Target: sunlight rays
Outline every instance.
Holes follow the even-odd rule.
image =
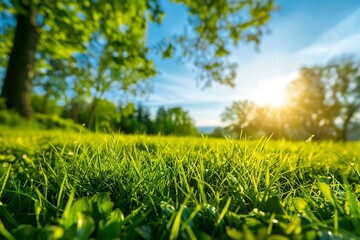
[[[278,108],[284,105],[285,105],[286,101],[286,92],[285,90],[287,85],[287,81],[285,81],[281,78],[282,79],[271,79],[257,88],[250,96],[251,100],[252,99],[257,103],[261,105],[269,105],[273,107]]]

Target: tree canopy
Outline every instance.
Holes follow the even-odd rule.
[[[326,64],[309,67],[304,67],[300,70],[298,78],[290,82],[287,88],[287,104],[281,107],[261,106],[247,100],[234,102],[230,107],[226,108],[222,116],[223,120],[229,124],[227,128],[232,134],[238,137],[240,132],[248,136],[272,136],[276,138],[306,139],[311,136],[315,139],[332,139],[346,141],[349,137],[351,132],[359,128],[360,110],[360,62],[355,57],[347,56],[333,59]]]
[[[14,20],[4,21],[5,26],[1,33],[0,50],[1,64],[6,70],[1,96],[6,99],[6,105],[8,109],[14,109],[27,118],[31,118],[31,110],[30,97],[34,76],[38,75],[39,64],[48,69],[47,74],[57,74],[52,69],[52,61],[71,61],[79,54],[98,58],[98,74],[91,73],[89,77],[96,79],[91,87],[92,91],[98,89],[95,84],[108,85],[104,81],[120,80],[122,86],[126,85],[126,81],[140,82],[154,76],[156,69],[148,54],[149,49],[146,45],[146,34],[148,22],[154,22],[160,24],[164,14],[159,0],[151,0],[131,1],[101,0],[67,1],[14,0],[0,2],[1,17]],[[235,76],[235,64],[228,60],[231,50],[241,41],[259,43],[264,31],[264,26],[275,8],[273,0],[267,0],[233,1],[229,0],[213,1],[200,1],[174,0],[173,3],[185,5],[189,14],[188,31],[179,33],[159,43],[158,47],[163,57],[169,57],[176,54],[192,61],[198,70],[198,76],[208,84],[213,81],[233,85]],[[99,43],[95,54],[89,47],[95,42]]]
[[[360,62],[352,57],[347,56],[334,59],[327,64],[322,66],[306,67],[301,69],[299,78],[291,82],[289,86],[288,91],[291,115],[293,119],[292,123],[309,133],[314,134],[316,138],[332,138],[346,140],[349,133],[356,119],[356,115],[360,110]]]

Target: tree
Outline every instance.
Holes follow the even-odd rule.
[[[58,105],[57,100],[53,99],[48,99],[47,101],[46,99],[47,105],[47,109],[48,109],[52,110],[46,113],[49,115],[51,115],[60,117],[63,113],[64,109],[63,106]],[[44,114],[43,110],[44,106],[44,99],[46,96],[39,95],[33,94],[31,97],[32,108],[35,113],[40,113]]]
[[[115,130],[116,123],[118,119],[117,118],[117,109],[114,103],[111,102],[105,99],[103,99],[98,101],[97,106],[98,110],[99,110],[94,117],[94,120],[96,128],[97,129],[101,131],[105,131],[109,132]],[[90,105],[87,112],[89,117],[89,115],[93,113],[91,113],[91,109],[92,105]],[[90,118],[86,117],[88,118],[84,118],[84,122]]]
[[[259,136],[265,136],[270,137],[270,135],[272,139],[283,139],[289,137],[289,127],[287,110],[286,106],[279,107],[275,107],[270,105],[263,106],[257,106],[254,121],[253,119],[253,124],[257,130]]]
[[[209,137],[216,138],[224,138],[224,129],[221,127],[217,127],[209,134],[208,135]]]
[[[356,114],[358,114],[360,110],[360,61],[357,61],[350,57],[345,57],[343,58],[335,59],[326,67],[327,71],[327,77],[332,84],[331,92],[332,100],[334,104],[334,109],[338,109],[338,115],[336,119],[339,123],[334,122],[337,127],[335,128],[338,134],[338,138],[346,142],[350,129],[360,118],[356,119]]]
[[[31,83],[34,73],[35,59],[37,51],[49,53],[54,59],[67,58],[78,52],[85,52],[93,34],[100,34],[102,39],[110,46],[114,46],[115,54],[112,55],[119,63],[126,67],[127,51],[116,51],[121,46],[129,46],[131,42],[142,42],[135,56],[147,58],[144,39],[147,22],[152,21],[160,23],[163,13],[157,0],[129,1],[131,0],[102,0],[64,1],[50,0],[46,1],[34,0],[14,0],[10,2],[0,2],[0,11],[12,12],[16,18],[16,29],[1,94],[6,100],[7,109],[14,109],[27,118],[31,117],[30,97]],[[160,45],[166,47],[160,49],[164,57],[170,56],[173,49],[177,44],[182,51],[182,55],[193,60],[200,71],[199,76],[210,84],[212,80],[232,85],[235,77],[235,65],[226,58],[230,53],[231,46],[237,45],[241,39],[258,44],[263,33],[263,27],[270,18],[270,14],[274,9],[273,0],[267,0],[233,1],[229,0],[213,1],[203,0],[199,1],[185,0],[175,0],[176,3],[183,3],[189,11],[190,30],[188,34],[184,33],[174,37],[172,42]]]
[[[243,100],[241,101],[233,102],[231,106],[226,108],[224,112],[222,113],[221,117],[223,122],[230,123],[225,129],[233,134],[233,137],[238,138],[242,132],[244,134],[247,136],[252,136],[257,133],[256,125],[254,121],[256,117],[256,113],[257,107],[255,103],[247,100]]]
[[[136,131],[139,132],[143,133],[152,134],[156,133],[155,127],[153,122],[151,119],[151,115],[149,109],[144,106],[141,104],[139,104],[136,110],[135,115],[138,125]]]
[[[189,13],[188,22],[189,24],[184,33],[180,33],[172,37],[169,43],[163,45],[163,54],[167,56],[173,53],[183,57],[187,62],[192,61],[196,68],[199,79],[205,82],[205,86],[209,86],[213,81],[223,84],[234,86],[234,80],[236,76],[236,63],[230,61],[228,57],[234,47],[238,46],[240,41],[255,43],[256,47],[260,42],[260,40],[265,31],[263,27],[270,19],[270,15],[275,8],[274,0],[254,0],[244,1],[222,0],[171,0],[177,3],[183,3],[187,8]]]
[[[225,128],[233,137],[238,138],[242,134],[246,136],[255,137],[270,136],[274,139],[285,138],[287,137],[287,121],[286,117],[284,113],[285,109],[269,106],[259,106],[253,102],[246,100],[235,102],[222,113],[222,120],[230,124]]]
[[[102,1],[59,1],[51,0],[47,1],[31,0],[15,0],[10,3],[0,2],[0,10],[14,13],[16,17],[16,30],[1,94],[6,100],[7,109],[14,109],[27,118],[31,117],[30,97],[31,81],[34,75],[35,63],[35,55],[37,51],[46,52],[54,58],[68,57],[77,52],[85,51],[94,33],[100,33],[110,46],[120,45],[127,41],[139,42],[139,39],[133,39],[134,36],[143,39],[147,20],[160,22],[161,11],[158,4],[155,0],[141,1],[118,1],[114,0]],[[114,52],[119,54],[113,58],[124,59],[123,52]],[[141,54],[146,47],[144,45],[138,49]]]
[[[149,109],[140,104],[136,107],[138,108],[134,108],[134,104],[128,104],[128,105],[122,108],[120,108],[120,122],[118,127],[119,127],[122,132],[127,133],[141,133],[152,134],[156,133],[154,127],[154,123],[151,118],[151,115]]]
[[[195,126],[193,121],[187,112],[183,111],[181,107],[177,107],[166,109],[164,107],[160,107],[158,110],[155,121],[155,125],[157,132],[166,135],[180,135],[178,136],[194,135],[198,132]]]
[[[94,119],[97,109],[97,103],[104,98],[106,93],[112,91],[114,95],[126,94],[136,95],[143,94],[149,89],[148,79],[156,74],[156,70],[152,61],[147,58],[147,48],[144,47],[144,32],[140,31],[128,32],[129,41],[124,41],[120,44],[116,44],[107,42],[103,43],[101,36],[97,34],[92,40],[88,48],[87,53],[77,56],[79,62],[77,66],[83,72],[87,72],[88,80],[91,86],[92,98],[90,113],[88,124],[89,129],[93,127]],[[126,54],[126,57],[119,57],[118,53]],[[134,35],[133,38],[129,36]]]
[[[330,91],[330,86],[324,77],[325,75],[325,69],[321,67],[315,67],[311,68],[302,68],[300,72],[300,77],[290,83],[287,89],[287,96],[289,104],[292,128],[297,130],[297,135],[301,135],[305,138],[314,134],[315,139],[329,138],[333,138],[335,133],[331,127],[338,110],[333,108],[335,107],[326,97],[326,93]]]
[[[356,115],[360,110],[360,62],[351,57],[345,57],[331,60],[327,65],[311,67],[301,69],[299,78],[290,83],[288,90],[288,97],[291,109],[292,123],[293,127],[297,129],[302,129],[309,134],[314,134],[316,138],[320,139],[325,138],[335,138],[341,140],[346,141],[351,127],[356,121]]]
[[[40,69],[36,69],[35,74],[33,81],[33,85],[35,96],[38,89],[41,89],[44,94],[42,98],[42,102],[41,107],[38,111],[44,114],[48,114],[50,108],[48,107],[50,100],[57,102],[65,93],[68,87],[68,82],[65,80],[68,75],[70,75],[70,68],[71,62],[66,59],[53,59],[50,57],[42,54],[42,58],[38,62],[37,67]]]
[[[83,64],[75,59],[69,66],[70,77],[68,77],[69,94],[65,96],[65,100],[67,104],[67,109],[69,112],[68,117],[72,118],[75,122],[83,124],[84,123],[88,123],[88,119],[85,119],[85,121],[79,121],[79,115],[82,110],[81,108],[85,105],[88,105],[87,101],[91,98],[91,89],[93,85],[93,78],[89,69],[91,69],[91,65],[90,62],[86,61]],[[79,67],[78,65],[79,64],[83,67]]]
[[[1,96],[6,99],[6,106],[10,109],[14,108],[22,115],[30,119],[31,114],[30,95],[31,89],[31,79],[34,74],[34,67],[35,53],[38,40],[38,33],[36,27],[36,12],[30,5],[19,3],[18,9],[23,13],[19,12],[16,17],[17,24],[12,50],[10,56],[7,70],[3,85]]]

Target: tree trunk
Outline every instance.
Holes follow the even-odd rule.
[[[71,118],[77,123],[78,123],[78,119],[79,105],[78,101],[74,99],[72,100],[71,107]]]
[[[22,4],[22,6],[26,12],[26,15],[18,13],[17,18],[16,16],[17,22],[14,41],[2,89],[1,96],[6,99],[6,105],[7,109],[13,109],[28,119],[30,119],[32,114],[30,97],[31,91],[31,81],[34,74],[34,69],[35,55],[38,38],[35,9],[30,6]]]
[[[353,105],[354,106],[350,106],[347,110],[346,117],[344,120],[344,122],[341,131],[341,140],[345,142],[348,140],[349,127],[352,119],[355,114],[357,110],[357,108]]]
[[[353,112],[349,113],[349,114],[344,121],[341,131],[341,135],[340,137],[343,142],[346,142],[348,139],[349,126],[352,118],[353,116]]]
[[[343,127],[341,134],[341,139],[344,143],[345,142],[347,141],[348,131],[349,121],[345,121]]]
[[[52,92],[51,89],[50,83],[47,83],[45,87],[46,93],[43,98],[42,101],[41,113],[46,114],[48,113],[47,108],[48,110],[48,104],[51,93]]]

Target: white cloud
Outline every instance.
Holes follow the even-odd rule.
[[[296,57],[302,59],[308,63],[324,63],[328,61],[332,58],[338,56],[342,54],[355,53],[360,53],[360,8],[346,18],[344,19],[335,26],[323,34],[313,43],[307,47],[297,52]]]

